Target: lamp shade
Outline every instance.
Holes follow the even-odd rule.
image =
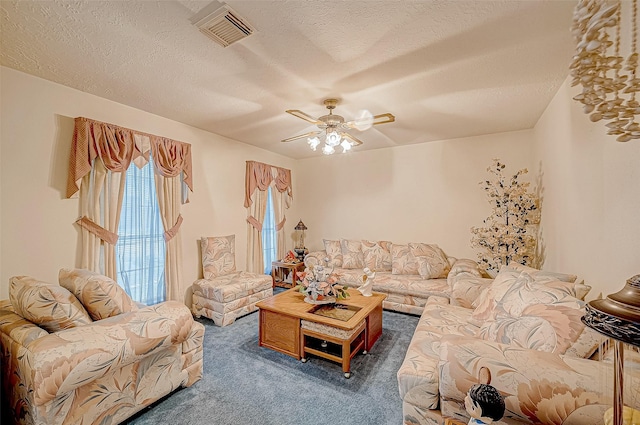
[[[640,274],[628,279],[623,289],[616,293],[608,295],[605,299],[593,300],[587,304],[585,314],[582,318],[583,323],[587,326],[606,336],[625,343],[640,347]]]
[[[295,226],[294,230],[298,230],[300,231],[307,230],[307,228],[305,224],[300,220],[298,224]]]

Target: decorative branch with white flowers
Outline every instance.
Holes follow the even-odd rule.
[[[493,206],[492,214],[484,220],[485,227],[472,227],[471,247],[481,249],[478,254],[480,267],[490,275],[495,275],[502,265],[507,265],[513,261],[525,265],[532,265],[535,259],[537,239],[531,228],[539,223],[539,199],[536,194],[529,191],[529,182],[519,182],[520,177],[529,172],[526,168],[519,170],[509,178],[504,175],[505,165],[495,158],[492,165],[486,170],[493,175],[492,179],[479,183],[484,187],[489,203]]]

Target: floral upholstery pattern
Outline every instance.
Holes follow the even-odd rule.
[[[444,336],[440,348],[440,395],[452,411],[457,404],[458,414],[464,415],[463,399],[470,386],[477,381],[477,371],[482,365],[491,371],[492,383],[505,397],[506,409],[504,422],[547,424],[580,425],[587,423],[602,423],[603,413],[611,406],[613,393],[613,369],[610,364],[521,348],[460,336]],[[625,404],[637,408],[640,404],[640,395],[637,391],[640,386],[640,375],[635,371],[625,372]],[[446,415],[457,413],[450,411]]]
[[[406,425],[441,425],[447,416],[467,424],[469,417],[464,406],[464,398],[471,385],[477,383],[480,367],[488,367],[492,377],[491,383],[506,397],[507,411],[500,424],[546,424],[569,425],[600,424],[605,410],[611,406],[613,393],[613,368],[610,362],[592,360],[598,351],[607,349],[603,337],[582,325],[580,318],[583,302],[570,294],[571,282],[560,289],[537,281],[527,273],[512,269],[505,274],[514,286],[498,287],[495,304],[487,322],[475,325],[472,317],[478,294],[493,286],[490,279],[483,279],[471,272],[462,271],[454,276],[455,264],[448,280],[452,285],[452,301],[457,299],[459,305],[448,304],[437,296],[430,297],[426,303],[403,362],[397,374],[400,395],[403,401],[403,420]],[[554,334],[535,343],[553,341],[553,344],[530,344],[532,337],[525,336],[522,343],[510,337],[528,333],[514,326],[507,345],[502,343],[502,333],[497,338],[500,342],[480,338],[481,330],[513,318],[548,319]],[[640,404],[640,356],[632,350],[625,354],[625,401],[625,403],[637,409]]]
[[[74,295],[61,286],[43,282],[27,276],[15,276],[10,279],[9,297],[16,314],[38,325],[49,332],[56,332],[60,330],[86,325],[92,322],[91,318],[83,306]]]
[[[272,280],[270,276],[240,271],[210,279],[202,279],[195,281],[192,287],[193,291],[192,312],[197,317],[203,316],[212,320],[217,326],[226,326],[233,323],[238,318],[257,310],[256,303],[273,295]]]
[[[437,297],[448,300],[450,293],[450,285],[448,281],[457,273],[480,274],[476,264],[473,260],[447,257],[442,253],[439,255],[447,261],[447,270],[453,265],[446,278],[433,279],[421,277],[417,272],[417,262],[414,262],[416,272],[412,274],[395,274],[390,270],[376,269],[376,275],[373,284],[373,291],[387,294],[387,298],[383,302],[383,308],[390,310],[417,315],[421,315],[427,301],[433,297]],[[388,264],[392,249],[400,247],[405,248],[405,255],[410,255],[409,245],[399,245],[384,241],[377,242],[365,240],[361,242],[363,257],[370,261],[369,268],[375,261],[378,265],[381,258],[383,266],[389,268]],[[338,278],[338,283],[350,287],[360,287],[363,283],[362,279],[363,273],[362,268],[348,268],[332,266],[334,272]],[[325,259],[329,257],[327,251],[313,251],[306,255],[304,261],[306,267],[312,267],[318,265],[325,265]],[[435,245],[427,245],[431,248]],[[388,247],[390,253],[386,253]]]
[[[201,245],[203,273],[205,279],[210,279],[236,271],[235,256],[235,235],[220,237],[205,237],[201,238]]]
[[[323,240],[326,254],[326,257],[329,258],[329,264],[335,267],[342,267],[343,263],[343,257],[342,252],[341,245],[339,240],[327,240]],[[324,264],[324,259],[321,258],[321,264]]]
[[[225,326],[234,323],[237,318],[258,310],[255,303],[273,295],[272,278],[268,275],[235,270],[235,235],[223,237],[201,238],[203,255],[202,262],[204,279],[197,279],[192,286],[192,293],[191,310],[196,317],[204,316],[212,320],[217,326]]]
[[[340,241],[343,260],[342,267],[346,269],[360,269],[364,268],[364,258],[362,248],[362,244],[360,240],[349,240],[341,239]]]
[[[362,240],[362,249],[364,260],[364,267],[368,267],[371,271],[391,271],[392,267],[391,252],[391,247],[392,243],[388,241],[376,241]]]
[[[168,394],[180,386],[189,386],[202,377],[202,347],[204,327],[193,320],[189,309],[179,302],[170,301],[50,334],[0,304],[0,353],[2,357],[2,375],[3,395],[7,396],[9,420],[13,423],[35,425],[91,424],[98,423],[107,425],[120,423],[138,411]]]
[[[564,291],[549,287],[544,284],[537,284],[529,274],[522,272],[520,276],[506,292],[498,302],[494,303],[493,316],[483,323],[477,335],[484,339],[542,351],[546,351],[562,354],[576,341],[586,326],[580,320],[584,313],[584,302],[569,295]]]
[[[128,312],[139,309],[135,303],[118,283],[106,276],[84,269],[68,269],[64,268],[59,271],[59,281],[60,285],[70,291],[83,305],[93,320],[99,320]]]

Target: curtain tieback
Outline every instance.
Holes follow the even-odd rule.
[[[75,222],[77,224],[91,233],[95,235],[104,241],[112,245],[116,244],[119,236],[115,233],[110,231],[99,225],[87,217],[83,216]]]
[[[179,230],[183,221],[183,216],[179,215],[175,223],[170,229],[166,231],[163,235],[165,242],[169,242],[173,237],[175,237]]]
[[[281,222],[276,225],[276,231],[280,231],[283,228],[286,221],[286,216]]]
[[[247,218],[247,222],[253,226],[258,232],[261,232],[262,230],[262,224],[257,221],[253,216],[250,216]]]

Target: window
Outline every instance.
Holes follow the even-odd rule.
[[[270,186],[268,190],[265,216],[262,228],[262,244],[264,263],[264,274],[271,274],[271,266],[272,262],[277,260],[277,236],[275,218],[272,199],[272,189]]]
[[[127,171],[122,206],[118,231],[119,237],[116,245],[117,281],[134,300],[149,305],[165,301],[165,252],[164,231],[161,219],[154,180],[153,160],[151,159],[141,170],[132,162]]]

